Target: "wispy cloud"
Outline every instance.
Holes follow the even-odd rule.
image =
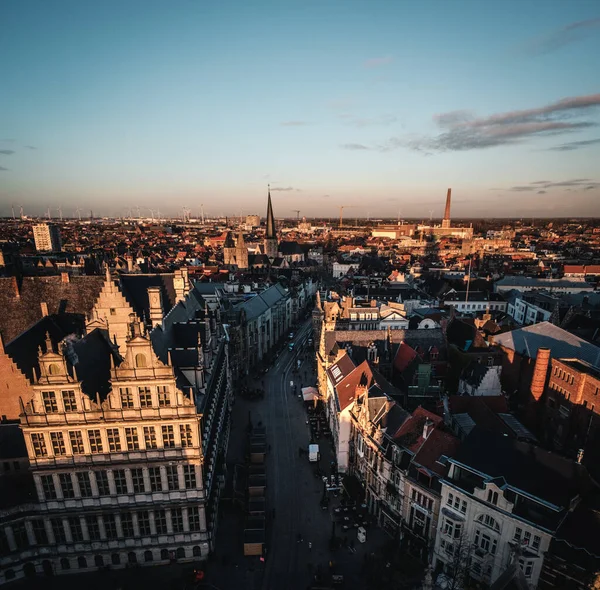
[[[330,195],[329,194],[325,194],[324,196],[323,194],[323,198],[330,198]]]
[[[0,149],[0,154],[5,155],[10,155],[15,153],[15,151],[13,150],[2,149],[1,151]]]
[[[571,43],[579,41],[599,31],[600,31],[600,17],[596,18],[590,19],[569,24],[542,36],[535,38],[520,47],[519,53],[529,55],[543,55],[557,50]]]
[[[513,186],[507,189],[491,189],[494,190],[507,190],[511,192],[535,192],[538,194],[545,194],[547,189],[560,188],[568,190],[592,190],[600,187],[600,182],[594,181],[588,178],[578,178],[560,181],[538,181],[532,182],[526,185],[521,185]]]
[[[564,143],[560,145],[549,148],[548,147],[548,151],[557,151],[562,152],[567,151],[571,151],[586,147],[593,145],[600,144],[600,138],[596,139],[576,141],[572,142]]]
[[[290,127],[307,126],[311,124],[310,122],[301,120],[291,120],[289,121],[284,121],[280,123],[281,126]]]
[[[363,144],[355,143],[347,143],[340,146],[343,149],[353,151],[366,150],[371,149],[367,146]]]
[[[3,168],[5,167],[0,166],[0,171],[6,171],[10,170],[7,168]]]
[[[573,120],[600,106],[600,94],[566,98],[542,107],[496,114],[477,119],[470,111],[455,111],[434,116],[434,121],[444,131],[440,135],[406,140],[394,137],[381,147],[383,151],[403,146],[416,150],[437,152],[454,151],[462,151],[515,144],[534,137],[567,133],[594,126],[598,123],[587,120]]]
[[[301,192],[301,189],[296,188],[288,186],[289,187],[274,187],[270,188],[271,191],[276,192],[290,192],[292,191]]]
[[[393,60],[392,56],[387,56],[377,57],[368,59],[363,62],[363,67],[370,69],[382,67],[390,64]]]
[[[30,150],[36,150],[39,149],[35,146],[29,145],[27,145],[24,147]]]

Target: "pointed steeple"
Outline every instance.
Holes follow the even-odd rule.
[[[267,239],[271,238],[272,239],[276,238],[275,226],[275,222],[273,212],[270,191],[270,185],[268,185],[268,204],[267,208],[266,231],[266,237]]]

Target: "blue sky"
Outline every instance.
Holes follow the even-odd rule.
[[[23,204],[26,213],[37,214],[60,205],[67,216],[78,206],[102,215],[120,215],[133,205],[173,214],[185,206],[215,214],[264,213],[267,183],[271,184],[276,216],[336,215],[339,205],[352,205],[349,216],[442,216],[447,186],[453,188],[453,216],[598,215],[600,208],[600,5],[597,0],[468,1],[350,0],[118,0],[6,0],[0,4],[0,50],[3,82],[0,103],[0,215],[9,215],[11,203]]]

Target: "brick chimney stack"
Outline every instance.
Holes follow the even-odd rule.
[[[66,272],[61,272],[61,282],[64,283],[68,283],[70,282],[70,278],[68,273]]]
[[[49,315],[49,311],[47,302],[41,302],[40,305],[41,309],[42,317],[45,317]]]
[[[538,348],[537,355],[530,390],[532,396],[535,401],[539,401],[543,394],[545,389],[549,361],[551,352],[549,348]]]

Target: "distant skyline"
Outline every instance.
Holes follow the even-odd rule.
[[[320,0],[236,0],[102,0],[8,0],[0,4],[0,53],[3,57],[3,88],[0,115],[0,215],[6,216],[23,205],[26,214],[41,215],[49,207],[70,218],[79,206],[84,214],[126,216],[128,208],[160,209],[162,214],[177,215],[185,205],[197,216],[202,202],[206,215],[266,214],[267,183],[271,185],[275,216],[339,217],[339,205],[349,206],[344,218],[373,217],[441,218],[448,186],[453,188],[452,217],[599,216],[600,208],[600,5],[597,0],[507,0],[484,4],[477,0]]]

